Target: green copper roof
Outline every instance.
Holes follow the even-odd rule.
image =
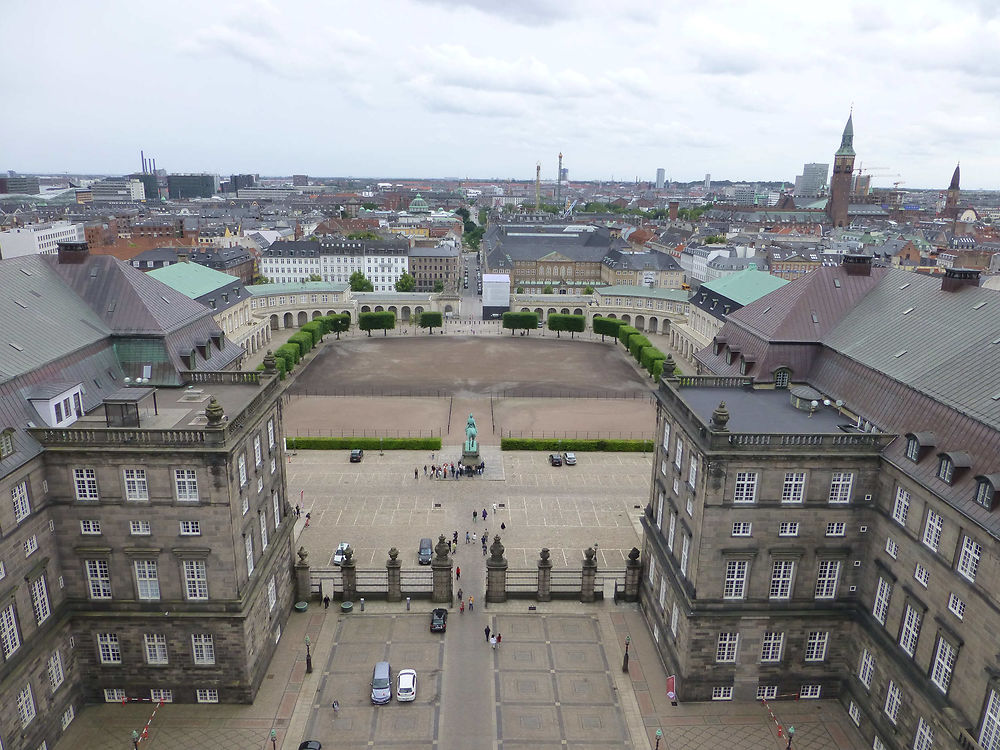
[[[636,285],[613,285],[594,289],[596,293],[604,297],[610,296],[639,297],[660,299],[684,302],[688,300],[689,294],[686,290],[654,288]]]
[[[147,275],[156,279],[187,296],[194,299],[237,281],[238,278],[193,262],[180,262],[149,271]]]
[[[853,132],[852,113],[845,126],[842,137],[842,142],[840,147],[835,154],[838,156],[856,156],[855,152],[853,148]]]
[[[754,268],[748,269],[702,284],[702,287],[732,300],[741,305],[747,305],[789,283],[787,280],[774,276]]]

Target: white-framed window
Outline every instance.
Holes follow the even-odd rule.
[[[914,656],[919,636],[921,621],[921,614],[911,604],[907,603],[905,609],[899,636],[899,644],[908,655],[912,657]]]
[[[779,525],[779,537],[797,537],[799,532],[799,522],[781,522]]]
[[[780,369],[774,372],[774,387],[777,389],[787,388],[790,382],[790,371],[786,369]]]
[[[892,584],[883,577],[879,577],[879,579],[873,601],[873,616],[880,624],[885,625],[889,605],[892,591]]]
[[[18,649],[21,644],[18,630],[14,604],[11,604],[0,611],[0,644],[5,658],[9,658]]]
[[[11,491],[12,500],[15,522],[19,524],[30,515],[31,511],[27,485],[27,481],[23,481],[14,485]]]
[[[757,472],[737,472],[734,493],[733,503],[749,504],[756,502],[757,482]]]
[[[212,634],[192,634],[192,649],[193,661],[195,665],[215,665],[215,657],[214,642]]]
[[[672,635],[676,638],[678,629],[679,611],[678,605],[675,602],[672,607],[670,623],[670,627]]]
[[[662,476],[667,476],[667,461],[665,457],[660,463],[660,472]]]
[[[101,535],[101,524],[99,520],[80,520],[80,526],[81,534],[86,535]]]
[[[58,649],[51,654],[47,662],[47,675],[52,693],[56,691],[64,681],[65,675],[60,651]]]
[[[868,649],[863,649],[860,657],[857,675],[859,680],[866,689],[870,690],[875,667],[875,662],[874,657]]]
[[[809,662],[821,662],[825,660],[829,641],[829,632],[825,631],[812,631],[808,633],[804,656],[804,661]]]
[[[269,610],[273,610],[275,608],[277,600],[276,585],[275,577],[272,575],[268,582],[267,590]],[[665,578],[661,583],[661,589],[665,584]]]
[[[268,444],[269,448],[273,448],[275,445],[275,436],[274,423],[273,419],[269,419],[267,423],[267,428]]]
[[[66,730],[75,717],[75,710],[72,704],[69,704],[61,716],[60,722],[62,730]]]
[[[185,585],[185,595],[187,600],[208,600],[208,590],[206,564],[204,560],[184,560],[183,569]]]
[[[929,572],[927,568],[920,563],[916,563],[914,573],[914,579],[925,588],[928,586],[929,580]]]
[[[143,560],[135,560],[133,564],[136,582],[138,598],[141,600],[158,600],[160,597],[160,592],[158,578],[158,565],[156,560],[150,559]]]
[[[262,463],[262,452],[260,436],[255,434],[254,439],[254,446],[255,464],[258,468]]]
[[[732,537],[748,537],[752,536],[752,522],[734,522],[732,528]]]
[[[654,582],[655,571],[656,567],[656,562],[654,557],[648,556],[648,562],[647,575],[650,586],[652,586]]]
[[[913,461],[919,461],[919,448],[920,450],[919,441],[915,438],[912,437],[907,439],[905,454],[907,458]]]
[[[154,689],[156,688],[150,690],[150,697],[153,702],[162,703],[173,703],[172,690],[168,689]]]
[[[680,497],[680,483],[679,478],[675,476],[672,482],[672,487],[674,495]]]
[[[760,659],[761,663],[773,663],[780,662],[783,653],[784,637],[784,632],[765,632],[763,635]]]
[[[277,490],[272,491],[272,499],[273,521],[275,529],[279,528],[281,523],[280,506],[279,496]]]
[[[254,570],[254,554],[252,532],[245,535],[245,545],[246,559],[248,571],[248,576],[252,574]]]
[[[838,583],[841,565],[841,561],[837,560],[820,560],[818,564],[817,580],[814,595],[816,599],[832,599],[836,597]]]
[[[13,428],[8,428],[0,432],[0,459],[5,458],[14,452],[13,433]]]
[[[723,594],[723,599],[742,599],[745,595],[747,574],[748,570],[748,561],[744,560],[727,560]]]
[[[800,686],[799,697],[801,699],[819,699],[821,696],[821,685],[817,684],[805,684]]]
[[[833,472],[830,488],[829,499],[829,503],[834,504],[841,504],[850,502],[854,476],[853,472]]]
[[[892,518],[901,526],[905,526],[906,524],[911,497],[909,492],[897,485],[892,514]]]
[[[199,494],[196,469],[174,469],[174,476],[176,497],[179,502],[199,502]]]
[[[680,470],[682,463],[683,451],[684,447],[682,439],[679,436],[676,441],[675,448],[675,459],[674,463],[678,470]]]
[[[183,520],[179,522],[180,535],[185,536],[197,536],[201,534],[200,525],[200,521]]]
[[[658,495],[657,509],[656,516],[656,524],[658,528],[662,529],[662,524],[664,504],[664,495],[661,491]]]
[[[36,716],[36,710],[30,684],[28,684],[19,692],[17,700],[17,710],[22,729],[27,727]]]
[[[965,536],[962,545],[957,566],[957,572],[971,582],[974,582],[978,571],[978,568],[982,554],[982,546],[976,542],[969,536]]]
[[[6,573],[5,568],[3,561],[0,561],[0,580],[1,580],[6,577]]]
[[[689,496],[686,502],[686,511],[689,517],[693,517],[693,508],[694,510],[693,498]]]
[[[112,599],[112,593],[108,561],[103,559],[98,559],[94,560],[86,560],[86,571],[88,580],[89,594],[91,599]]]
[[[891,537],[887,537],[885,546],[885,550],[888,555],[893,559],[897,559],[898,553],[898,545],[896,541]]]
[[[666,596],[666,592],[667,588],[666,583],[666,577],[662,576],[660,580],[659,595],[659,605],[661,612],[665,610]]]
[[[671,429],[670,423],[665,421],[663,428],[663,442],[664,450],[669,450],[669,441]]]
[[[852,699],[849,703],[848,710],[849,715],[852,720],[856,725],[856,726],[860,726],[861,716],[860,708],[858,706]]]
[[[934,741],[934,735],[932,727],[920,716],[918,723],[913,744],[913,750],[932,750]]]
[[[782,491],[781,502],[787,504],[801,504],[804,500],[805,478],[805,472],[786,472]]]
[[[37,624],[40,625],[48,619],[51,613],[45,580],[43,575],[30,582],[30,591],[33,611]]]
[[[733,694],[733,686],[714,686],[712,692],[712,701],[728,701],[732,700]]]
[[[124,479],[126,500],[134,502],[149,502],[148,486],[145,469],[123,469],[123,475]]]
[[[878,735],[875,735],[873,739],[873,745],[872,743],[873,750],[887,750],[887,749],[884,743]]]
[[[693,490],[696,485],[698,465],[698,460],[696,456],[692,455],[690,458],[688,483]]]
[[[845,536],[846,530],[846,522],[829,522],[826,527],[826,537],[841,537]]]
[[[988,509],[992,509],[995,493],[992,483],[988,481],[981,481],[977,483],[975,497],[975,501],[980,505]]]
[[[772,575],[769,590],[769,598],[774,599],[786,599],[790,598],[795,562],[791,560],[774,560],[772,568]]]
[[[145,520],[131,520],[129,523],[130,531],[130,535],[143,536],[147,536],[151,534],[150,522]]]
[[[687,576],[688,561],[689,557],[691,537],[686,534],[682,534],[682,545],[680,561],[680,570],[683,575]]]
[[[99,500],[99,495],[96,475],[96,471],[92,468],[75,468],[73,471],[75,492],[77,501],[84,502],[91,502]]]
[[[119,639],[117,633],[98,633],[97,637],[98,651],[100,663],[105,664],[121,664],[121,653]]]
[[[245,495],[242,499],[242,514],[245,515],[249,512],[249,499]]]
[[[261,546],[262,552],[267,549],[269,543],[268,534],[268,528],[267,524],[266,511],[262,509],[259,514],[259,518],[261,539]]]
[[[763,700],[772,700],[777,698],[778,690],[778,685],[757,685],[756,700],[762,701]]]
[[[667,540],[668,549],[673,553],[677,521],[677,514],[672,511],[669,514],[669,522]]]
[[[258,477],[257,480],[257,492],[260,493],[263,489],[263,477]]]
[[[946,639],[939,637],[931,669],[931,681],[942,693],[947,694],[952,676],[957,655],[957,649]]]
[[[949,484],[952,482],[954,473],[954,465],[951,459],[943,455],[939,460],[937,475],[938,478]]]
[[[33,534],[31,536],[24,540],[23,545],[24,552],[26,559],[38,549],[37,535]]]
[[[934,552],[938,551],[943,524],[943,518],[933,510],[928,509],[922,540],[923,544]]]
[[[113,688],[106,688],[103,690],[104,698],[106,703],[123,703],[127,698],[125,689]]]
[[[244,488],[248,480],[245,454],[241,453],[238,458],[238,467],[240,486]]]
[[[144,637],[145,654],[147,664],[156,665],[164,665],[168,663],[166,637],[161,634],[152,634],[146,633]]]
[[[276,470],[276,460],[273,456],[270,461],[270,474],[274,474]]]
[[[986,704],[978,740],[983,750],[1000,750],[1000,693],[991,689]]]
[[[199,703],[218,703],[219,699],[218,690],[211,688],[196,689],[196,701]]]
[[[963,620],[966,606],[963,600],[953,593],[949,594],[948,608],[959,620]]]
[[[739,634],[735,632],[723,632],[718,635],[716,663],[735,663],[737,654],[738,646]]]

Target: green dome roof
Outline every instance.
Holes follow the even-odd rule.
[[[430,213],[430,205],[423,199],[419,193],[411,202],[408,209],[410,213]]]

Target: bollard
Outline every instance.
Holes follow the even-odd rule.
[[[360,601],[360,609],[362,612],[365,611],[365,598],[361,596]]]
[[[408,596],[406,599],[406,611],[410,611],[411,599],[412,598]]]

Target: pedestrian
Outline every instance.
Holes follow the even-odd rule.
[[[416,467],[414,470],[414,479],[417,480],[418,478],[418,470]]]
[[[499,647],[501,643],[502,636],[498,633],[496,633],[496,638],[497,646]]]
[[[458,531],[454,529],[453,534],[453,540],[456,545],[457,545],[458,539]]]
[[[492,511],[494,515],[497,513],[497,507],[498,509],[497,503],[493,503],[492,507]]]
[[[468,602],[470,614],[473,610],[474,600],[474,598],[471,594],[469,598],[468,597]]]
[[[485,521],[487,517],[487,510],[484,508],[482,511],[482,519]]]
[[[469,544],[470,542],[470,533],[468,530],[466,531],[465,540],[466,544]]]
[[[491,630],[490,626],[488,624],[484,629],[484,630],[487,642],[488,641],[490,636]]]
[[[298,518],[301,514],[301,510],[299,504],[296,504],[295,509],[295,514]]]
[[[474,509],[472,512],[472,515],[474,523],[476,523],[478,519],[478,515],[476,511]]]
[[[458,597],[461,601],[463,598],[463,592],[462,588],[459,588],[458,591]]]
[[[501,530],[504,531],[506,527],[504,522],[502,522],[501,525]]]
[[[325,595],[323,598],[324,609],[328,609],[330,604],[330,599],[329,595]]]
[[[485,556],[487,555],[487,546],[484,541],[482,545],[482,555]]]
[[[428,475],[428,469],[427,465],[424,465],[423,469],[425,477]]]
[[[308,527],[310,523],[311,515],[311,514],[307,512],[306,515],[306,520],[305,527]]]
[[[495,636],[491,636],[489,640],[491,646],[493,650],[495,650],[497,645],[497,641]]]
[[[460,601],[460,614],[464,614],[465,608],[464,602],[462,601]]]
[[[488,537],[488,529],[487,531],[483,533],[481,540],[483,546],[486,546],[487,541]]]
[[[447,542],[449,553],[452,551],[452,540],[448,539]]]
[[[456,568],[456,580],[460,579],[461,570],[459,565]]]

